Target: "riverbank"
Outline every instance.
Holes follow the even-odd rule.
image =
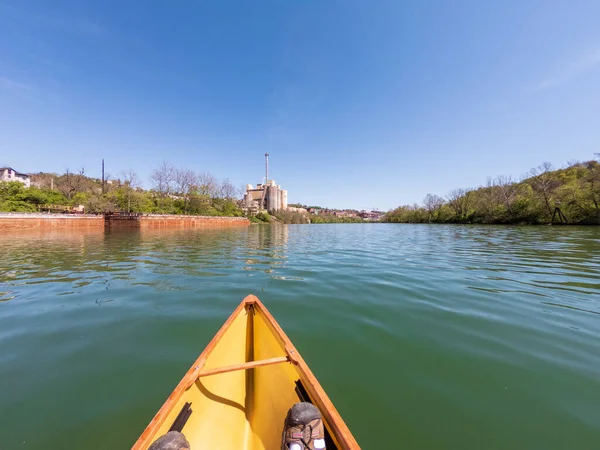
[[[600,225],[600,161],[593,160],[585,162],[575,162],[563,169],[553,170],[549,162],[530,170],[529,177],[517,182],[510,177],[489,178],[486,185],[473,189],[455,188],[445,197],[428,193],[421,204],[399,206],[385,215],[384,222],[397,223],[446,223],[475,224],[539,225],[553,224],[570,225]]]
[[[168,229],[214,228],[248,226],[250,222],[247,218],[241,217],[206,216],[160,215],[127,215],[123,216],[113,215],[55,214],[19,213],[0,213],[0,232],[19,230],[32,230],[47,231],[63,229],[70,230],[86,230],[110,228]]]

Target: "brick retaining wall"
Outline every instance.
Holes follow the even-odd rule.
[[[251,223],[247,218],[241,217],[227,217],[205,216],[188,216],[166,215],[147,215],[139,218],[140,228],[145,229],[177,228],[182,229],[194,228],[221,227],[228,227],[247,226]]]
[[[104,229],[104,220],[103,216],[87,215],[74,215],[46,214],[0,213],[0,231],[11,230],[45,230],[68,229]]]
[[[68,229],[102,229],[106,226],[104,216],[84,215],[41,214],[13,213],[0,213],[0,231],[17,230],[45,230]],[[116,228],[167,229],[212,228],[247,226],[251,223],[248,219],[241,217],[186,216],[176,215],[145,215],[128,220],[114,220],[107,221],[111,228]]]

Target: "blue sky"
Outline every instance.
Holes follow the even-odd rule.
[[[270,152],[270,176],[289,190],[290,202],[365,209],[386,209],[421,201],[428,192],[444,196],[455,187],[476,187],[495,175],[519,176],[546,160],[559,167],[571,160],[589,160],[600,147],[600,1],[586,1],[399,1],[312,0],[218,1],[54,1],[0,0],[0,163],[24,172],[76,170],[83,167],[90,176],[100,176],[100,159],[105,158],[108,172],[114,176],[133,168],[149,186],[149,175],[163,161],[230,179],[237,185],[260,182],[264,172],[264,152]]]

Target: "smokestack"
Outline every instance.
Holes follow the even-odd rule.
[[[268,184],[269,177],[268,176],[268,160],[269,154],[267,153],[265,153],[265,157],[266,171],[266,177],[265,184]]]

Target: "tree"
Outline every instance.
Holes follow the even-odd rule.
[[[448,195],[448,204],[452,209],[455,213],[457,220],[462,221],[466,221],[469,211],[471,203],[471,189],[457,188],[459,189],[453,189]]]
[[[183,198],[183,214],[187,213],[190,197],[197,189],[198,181],[198,177],[194,171],[190,169],[177,169],[174,176],[175,186],[177,194]]]
[[[175,177],[175,168],[168,162],[164,161],[158,169],[154,170],[151,176],[151,180],[153,184],[154,189],[163,197],[170,195],[173,190],[173,186]]]
[[[125,190],[127,202],[127,212],[131,212],[132,208],[131,209],[132,198],[135,194],[136,189],[140,186],[140,181],[139,177],[136,172],[130,169],[122,172],[124,190]]]
[[[485,222],[491,222],[496,220],[497,211],[499,206],[499,198],[498,189],[496,185],[496,181],[489,176],[486,181],[486,185],[474,192],[473,197],[474,209],[476,210],[475,215],[478,216],[478,220]]]
[[[427,194],[423,201],[423,205],[424,205],[428,213],[428,220],[430,223],[434,215],[439,209],[443,205],[444,201],[443,198],[438,196],[434,194]]]
[[[530,169],[530,174],[531,176],[528,181],[534,191],[541,197],[550,217],[554,210],[554,206],[553,202],[555,189],[561,184],[552,174],[552,163],[546,162],[536,168]]]
[[[519,188],[516,182],[512,180],[511,176],[498,176],[495,180],[495,185],[497,186],[497,190],[499,198],[506,210],[510,219],[514,216],[513,209],[514,204],[518,196]]]
[[[237,193],[237,189],[236,188],[231,182],[229,178],[226,178],[226,179],[222,181],[220,188],[220,193],[221,197],[225,199],[230,200],[236,197]]]
[[[238,187],[235,195],[239,198],[244,199],[246,192],[246,188],[247,188],[246,184],[243,184],[239,186]]]
[[[217,191],[217,181],[215,177],[211,173],[207,172],[203,172],[198,175],[198,191],[200,195],[211,197],[215,195]]]
[[[600,162],[596,161],[589,161],[586,165],[588,172],[583,180],[586,186],[585,190],[589,198],[595,209],[597,214],[600,214]],[[600,153],[595,154],[600,161]]]
[[[70,200],[74,194],[81,191],[82,185],[86,177],[84,175],[85,171],[82,167],[78,173],[74,174],[67,167],[65,174],[57,180],[57,189],[61,192]]]

